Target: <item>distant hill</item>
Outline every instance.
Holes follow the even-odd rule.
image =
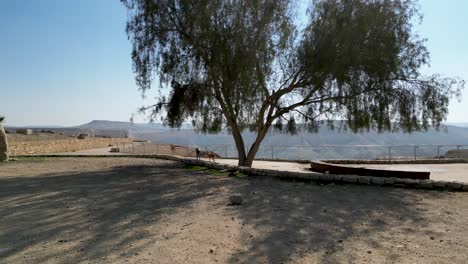
[[[458,123],[447,123],[447,125],[453,126],[464,127],[468,127],[468,122],[460,122]]]
[[[85,129],[108,130],[121,130],[142,131],[171,131],[171,128],[167,127],[160,123],[137,123],[118,121],[98,120],[94,120],[90,122],[76,127],[79,128]],[[184,129],[191,129],[191,125],[184,125]]]
[[[138,130],[157,129],[157,130],[161,129],[165,129],[163,125],[162,124],[154,123],[149,124],[137,123],[117,121],[98,120],[94,120],[90,122],[76,127],[81,128],[109,130],[131,130],[129,129]]]

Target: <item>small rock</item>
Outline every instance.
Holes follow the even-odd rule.
[[[239,195],[234,195],[229,197],[230,203],[230,205],[242,205],[243,201],[242,197]]]
[[[370,254],[373,252],[370,250],[368,250],[367,253]]]
[[[213,254],[211,253],[214,253],[214,251],[215,250],[211,249],[210,248],[209,253]]]
[[[430,238],[431,240],[435,240],[435,239],[432,235]]]

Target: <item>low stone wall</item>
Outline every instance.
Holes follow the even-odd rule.
[[[362,164],[376,165],[397,164],[440,164],[463,163],[468,163],[468,158],[443,158],[439,159],[421,159],[413,160],[409,159],[405,160],[391,160],[390,162],[387,160],[320,160],[320,161],[333,164],[353,164],[357,165]],[[257,161],[262,161],[285,162],[291,162],[295,163],[306,164],[310,163],[310,160],[304,160],[300,159],[296,160],[281,159],[259,158],[258,157]],[[237,160],[237,158],[226,158],[229,159],[233,159]]]
[[[258,176],[264,176],[298,180],[310,182],[344,184],[362,184],[367,185],[390,186],[412,188],[438,190],[463,191],[468,192],[468,183],[445,181],[423,180],[418,180],[398,178],[393,178],[351,175],[338,175],[309,172],[296,172],[282,171],[267,169],[260,169],[221,164],[199,160],[187,159],[181,158],[178,160],[186,164],[202,166],[216,169],[225,170],[238,171],[249,175]]]
[[[433,190],[438,190],[459,191],[468,192],[468,183],[451,181],[418,180],[408,179],[365,176],[351,175],[340,175],[326,174],[311,172],[295,172],[266,169],[260,169],[238,166],[217,163],[169,155],[121,155],[117,156],[109,155],[74,155],[66,157],[101,157],[99,158],[111,157],[116,158],[120,157],[151,158],[178,161],[187,165],[198,166],[202,166],[215,169],[239,172],[249,175],[254,176],[271,177],[308,182],[313,182],[327,184],[352,184],[369,185],[386,186],[410,188]],[[35,157],[65,157],[57,155],[31,155]]]
[[[82,139],[70,138],[72,139],[54,140],[37,141],[21,142],[14,142],[9,144],[10,155],[19,155],[42,154],[55,153],[72,152],[82,150],[97,148],[106,147],[110,144],[125,143],[129,143],[133,141],[128,138],[92,138]]]

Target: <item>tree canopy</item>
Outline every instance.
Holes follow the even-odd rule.
[[[150,111],[151,118],[162,117],[165,124],[176,128],[189,119],[198,131],[215,133],[227,127],[232,132],[239,155],[239,165],[250,166],[263,139],[271,127],[287,132],[294,132],[298,124],[312,131],[324,120],[346,120],[348,127],[356,132],[366,129],[382,131],[402,130],[408,132],[428,129],[432,126],[438,128],[447,117],[449,101],[460,94],[465,81],[436,75],[423,76],[420,69],[429,64],[429,54],[423,40],[413,33],[413,23],[422,17],[414,0],[310,0],[306,17],[300,18],[298,2],[290,0],[121,0],[128,9],[127,33],[133,45],[132,58],[137,83],[143,92],[151,88],[157,79],[157,89],[168,91],[158,98],[154,105],[142,107],[142,111]],[[257,132],[257,139],[247,151],[241,132],[245,129]]]

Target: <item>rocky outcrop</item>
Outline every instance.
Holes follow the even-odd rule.
[[[3,127],[3,121],[4,117],[0,117],[0,162],[5,161],[6,161],[9,159],[8,150],[8,146],[7,137],[5,131]]]

